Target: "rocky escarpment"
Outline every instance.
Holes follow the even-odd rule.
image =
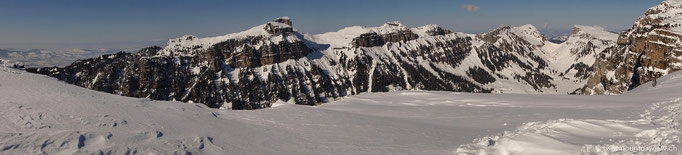
[[[390,42],[394,43],[395,42],[408,41],[413,40],[418,38],[419,36],[415,34],[410,31],[400,31],[393,33],[380,35],[374,32],[370,33],[363,34],[353,40],[353,47],[371,47],[384,45],[385,43]]]
[[[672,72],[682,69],[682,21],[678,21],[679,17],[682,12],[682,2],[674,0],[669,0],[647,10],[644,16],[640,17],[635,23],[631,29],[620,35],[616,45],[605,50],[601,53],[595,65],[595,73],[589,80],[588,84],[584,90],[584,94],[619,94]]]
[[[401,30],[399,31],[386,34],[381,34],[381,35],[375,32],[373,32],[362,34],[358,37],[354,38],[352,42],[354,48],[355,47],[368,47],[381,46],[385,44],[386,43],[393,43],[397,42],[414,40],[418,38],[419,38],[419,36],[408,30]],[[396,26],[398,25],[393,25]]]
[[[447,29],[445,29],[439,26],[432,26],[431,29],[427,30],[426,33],[432,36],[444,35],[448,34],[453,33],[453,32]]]
[[[353,47],[371,47],[384,45],[386,41],[385,41],[383,37],[375,32],[371,32],[373,33],[368,33],[362,34],[358,37],[353,39]]]
[[[235,68],[252,67],[256,67],[269,64],[278,63],[291,59],[295,59],[303,57],[309,54],[312,50],[310,49],[301,41],[292,42],[282,41],[276,44],[268,44],[255,48],[249,45],[260,44],[258,38],[259,37],[242,40],[229,40],[214,45],[205,52],[201,53],[200,56],[206,59],[222,60],[226,60],[228,65]]]
[[[315,105],[337,99],[341,97],[366,92],[383,92],[395,90],[430,90],[495,93],[556,93],[558,78],[546,59],[544,47],[551,44],[531,25],[516,27],[503,27],[489,33],[477,35],[458,33],[433,25],[414,28],[409,28],[397,22],[390,22],[378,27],[351,27],[335,32],[316,35],[302,34],[294,30],[290,18],[279,18],[272,21],[245,31],[216,37],[201,38],[186,36],[169,40],[167,47],[151,47],[142,49],[136,53],[120,53],[76,61],[67,67],[33,68],[28,71],[47,75],[87,88],[126,96],[202,103],[214,108],[257,109],[269,107],[276,102],[284,102],[307,105]]]

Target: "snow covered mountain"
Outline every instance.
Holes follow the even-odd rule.
[[[152,47],[141,49],[137,54],[121,53],[76,61],[72,65],[62,68],[29,69],[28,71],[47,75],[87,88],[126,96],[143,97],[159,100],[173,100],[202,103],[214,108],[255,109],[270,107],[274,102],[281,101],[309,105],[313,105],[364,92],[384,92],[394,90],[432,90],[495,93],[569,93],[576,90],[575,85],[567,81],[581,81],[591,70],[587,69],[594,59],[595,51],[601,49],[610,44],[612,34],[599,28],[577,27],[572,41],[559,44],[550,43],[532,24],[516,27],[504,26],[487,33],[477,35],[453,32],[436,25],[409,28],[398,22],[389,22],[378,27],[348,27],[335,32],[314,35],[299,33],[293,27],[292,21],[286,16],[241,32],[216,37],[200,38],[189,35],[169,40],[167,47]],[[573,64],[560,57],[568,55],[578,63]],[[554,63],[558,61],[563,61],[558,66]]]
[[[591,77],[594,71],[593,66],[594,63],[598,58],[600,52],[609,47],[615,45],[618,35],[607,31],[600,27],[594,26],[583,26],[575,25],[573,31],[566,41],[558,45],[551,45],[547,47],[552,51],[549,56],[552,68],[559,72],[558,76],[566,83],[558,85],[565,86],[561,92],[569,92],[572,94],[580,94],[587,83],[587,79]]]
[[[595,73],[589,80],[588,84],[584,90],[584,94],[619,94],[632,89],[644,83],[678,70],[682,69],[682,1],[678,0],[667,0],[647,10],[645,14],[638,19],[630,29],[619,37],[616,46],[610,47],[601,53],[595,65]]]

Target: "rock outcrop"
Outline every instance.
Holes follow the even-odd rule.
[[[682,69],[682,21],[679,21],[682,11],[682,2],[675,0],[668,0],[647,10],[644,16],[640,17],[630,29],[619,36],[617,44],[603,51],[595,64],[595,74],[590,77],[588,84],[584,90],[583,94],[621,94],[642,84],[660,77],[672,72]]]
[[[375,31],[362,34],[352,40],[353,47],[368,47],[381,46],[387,43],[405,42],[417,39],[419,36],[413,32],[403,25],[398,22],[388,22],[381,27],[384,29],[379,29],[379,31]]]

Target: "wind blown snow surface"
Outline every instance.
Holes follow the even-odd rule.
[[[650,154],[680,154],[655,148],[680,148],[679,112],[682,105],[682,74],[674,73],[659,80],[658,87],[643,86],[625,95],[615,96],[526,95],[520,94],[480,94],[445,92],[407,91],[361,94],[319,106],[304,106],[282,103],[273,108],[250,111],[239,111],[212,109],[200,104],[158,101],[125,97],[93,91],[64,83],[49,77],[21,72],[10,69],[0,69],[0,154],[135,154],[307,154],[582,154],[636,153],[610,148],[646,147],[652,150],[632,149],[626,151],[639,151]]]
[[[621,96],[608,96],[613,100],[592,100],[588,98],[580,99],[575,97],[575,102],[594,102],[595,106],[614,103],[626,105],[630,102],[638,102],[646,107],[637,115],[626,110],[622,111],[618,109],[605,109],[604,113],[617,112],[630,115],[629,117],[615,118],[603,117],[591,114],[584,114],[590,119],[578,119],[573,117],[525,123],[513,131],[507,131],[494,135],[477,138],[473,144],[462,145],[456,150],[457,154],[682,154],[680,147],[682,147],[682,133],[678,127],[680,123],[682,108],[682,92],[678,91],[682,89],[682,73],[678,72],[664,77],[656,84],[650,83],[644,85]],[[595,108],[591,106],[584,108]],[[564,112],[574,112],[568,110]]]

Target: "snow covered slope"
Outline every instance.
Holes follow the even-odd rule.
[[[639,112],[639,116],[633,114],[629,117],[610,119],[599,118],[583,119],[568,118],[525,123],[516,129],[500,133],[496,135],[486,136],[475,139],[473,144],[462,145],[456,150],[457,154],[668,154],[672,155],[682,153],[682,131],[678,127],[682,118],[682,92],[678,91],[682,88],[682,73],[676,72],[661,78],[656,88],[650,82],[623,95],[619,98],[610,102],[621,102],[616,100],[627,98],[637,100],[648,107]],[[629,113],[631,111],[620,111]]]
[[[583,89],[587,83],[588,79],[593,75],[593,67],[594,63],[598,58],[600,53],[607,48],[616,44],[618,36],[616,33],[609,32],[602,28],[597,26],[585,26],[575,25],[573,31],[566,42],[556,45],[549,45],[545,46],[546,50],[550,51],[549,56],[550,65],[554,69],[559,72],[559,76],[563,81],[558,81],[561,88],[559,88],[560,92],[569,92],[572,94],[581,94]]]
[[[681,94],[678,90],[682,89],[682,75],[674,74],[661,79],[659,87],[642,87],[628,94],[617,96],[530,95],[520,94],[487,94],[428,91],[399,91],[383,93],[363,93],[319,106],[301,106],[278,102],[274,108],[251,111],[238,111],[214,109],[202,105],[131,98],[94,91],[61,82],[49,77],[0,69],[0,116],[0,154],[123,154],[128,153],[149,154],[263,154],[452,154],[483,151],[531,154],[558,153],[579,154],[581,149],[614,144],[637,144],[646,146],[673,145],[674,137],[679,135],[679,129],[670,127],[678,117]],[[494,139],[495,145],[487,147],[488,139],[484,137],[510,130]],[[467,144],[478,137],[475,144]],[[662,152],[672,154],[677,152]]]

